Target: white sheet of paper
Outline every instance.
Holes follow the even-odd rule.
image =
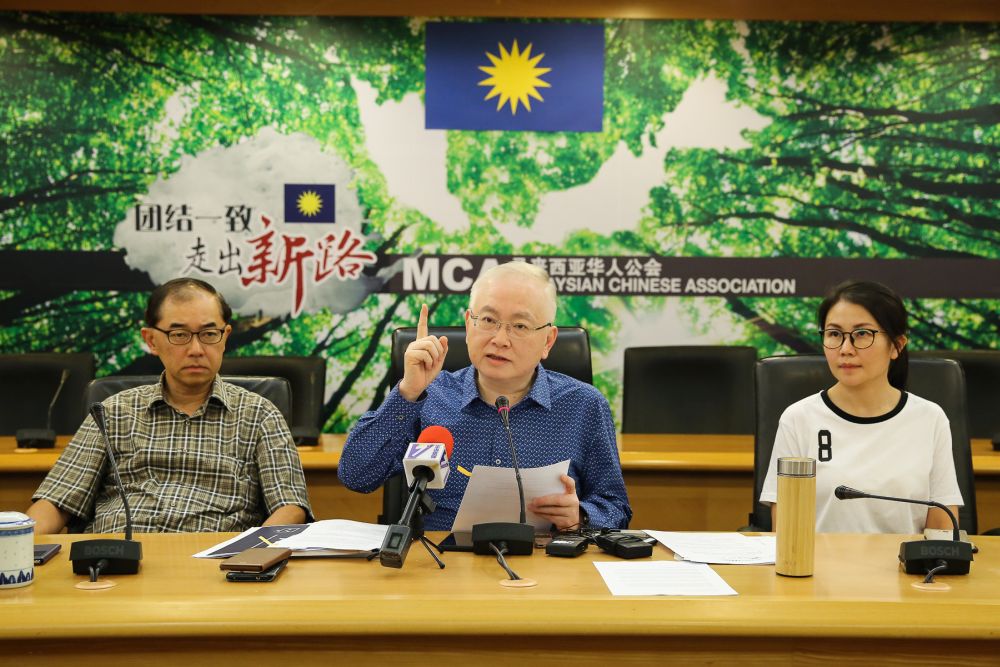
[[[365,551],[381,548],[388,526],[347,520],[333,519],[313,522],[301,533],[282,539],[277,545],[295,550],[314,549],[327,549]]]
[[[675,553],[676,557],[688,561],[700,563],[729,564],[775,564],[775,536],[748,536],[734,532],[674,532],[647,530],[645,532]]]
[[[738,594],[719,575],[706,564],[680,561],[648,561],[644,562],[598,562],[594,563],[612,594],[616,596],[721,596]]]
[[[470,532],[473,525],[490,522],[519,521],[520,505],[516,480],[513,469],[479,465],[474,468],[452,527],[452,532]],[[536,497],[565,492],[560,476],[568,473],[569,459],[558,463],[536,468],[521,468],[521,474],[526,504]],[[536,531],[547,532],[552,522],[527,510],[526,522],[535,526]]]

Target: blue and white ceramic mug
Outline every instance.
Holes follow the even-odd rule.
[[[25,586],[32,583],[34,576],[34,529],[35,521],[22,512],[0,512],[0,590]]]

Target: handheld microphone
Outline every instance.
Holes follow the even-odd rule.
[[[126,526],[124,540],[112,539],[95,539],[74,542],[71,546],[70,555],[74,574],[89,574],[92,581],[96,581],[98,573],[113,574],[137,574],[142,556],[141,544],[132,540],[132,524],[131,515],[124,487],[121,481],[113,451],[106,429],[104,407],[101,403],[92,403],[89,412],[101,434],[116,484],[124,506]]]
[[[871,494],[842,485],[836,488],[834,492],[835,497],[841,500],[864,498],[885,500],[936,507],[946,512],[953,524],[953,540],[920,540],[901,543],[898,559],[907,574],[929,574],[932,570],[944,574],[968,574],[973,560],[971,543],[961,541],[958,522],[953,512],[946,506],[937,502],[885,496]]]
[[[522,480],[512,433],[509,422],[509,399],[505,396],[498,396],[495,405],[502,420],[507,434],[520,501],[520,514],[518,523],[496,522],[474,525],[472,529],[473,552],[477,554],[488,555],[495,553],[492,544],[506,549],[505,553],[512,555],[532,555],[534,547],[534,527],[526,522],[525,499]]]
[[[46,425],[45,429],[26,428],[17,430],[15,434],[16,443],[18,448],[53,448],[56,440],[56,434],[52,426],[53,411],[60,394],[70,375],[70,369],[63,369],[57,388],[50,402],[47,413]]]
[[[404,454],[404,471],[410,494],[399,521],[388,528],[379,552],[380,564],[386,567],[401,568],[414,538],[424,541],[422,515],[436,510],[436,502],[425,493],[429,489],[444,489],[450,471],[449,458],[453,449],[453,436],[446,427],[431,425],[422,430],[416,442],[410,444]],[[438,563],[443,569],[443,564],[438,559]]]
[[[407,487],[412,487],[416,478],[423,476],[427,477],[427,489],[441,489],[445,487],[450,470],[449,460],[453,447],[453,436],[447,429],[441,426],[432,425],[425,428],[420,434],[417,441],[410,443],[404,455],[403,463]]]

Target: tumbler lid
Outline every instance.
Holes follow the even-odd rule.
[[[816,463],[815,459],[802,457],[783,457],[778,459],[777,464],[777,474],[783,476],[808,477],[814,477],[816,473]]]

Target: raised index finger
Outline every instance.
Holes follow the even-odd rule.
[[[426,304],[422,304],[416,330],[416,338],[420,339],[428,336],[428,308]]]

